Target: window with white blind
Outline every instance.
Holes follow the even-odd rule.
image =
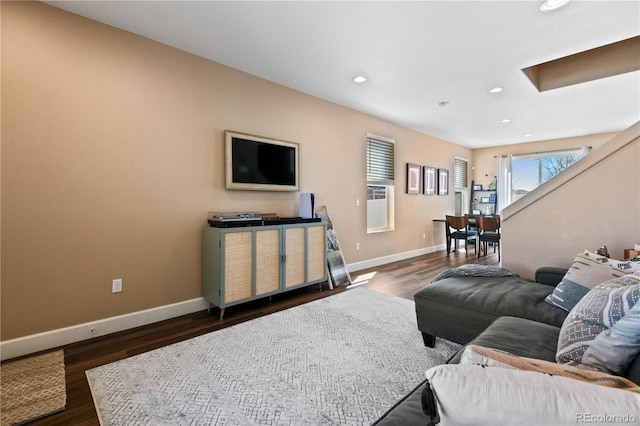
[[[366,155],[367,193],[367,233],[389,231],[394,229],[394,190],[395,162],[394,153],[395,141],[387,138],[367,134]]]
[[[468,160],[460,158],[455,158],[454,163],[454,172],[453,174],[454,188],[457,189],[467,188],[467,168]]]

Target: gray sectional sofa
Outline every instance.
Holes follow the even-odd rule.
[[[426,347],[433,347],[438,338],[442,338],[464,345],[471,344],[506,351],[514,355],[555,362],[559,333],[568,312],[544,301],[553,291],[568,270],[548,267],[537,270],[534,282],[515,276],[458,276],[441,279],[426,286],[414,296],[418,327],[422,333]],[[428,384],[425,380],[377,421],[375,425],[430,425],[432,420],[423,409],[424,391]],[[633,362],[627,378],[640,385],[640,355]],[[464,347],[447,362],[451,364],[459,363]]]

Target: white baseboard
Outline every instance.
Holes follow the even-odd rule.
[[[4,360],[61,346],[117,332],[200,311],[208,308],[208,303],[203,297],[163,306],[68,327],[0,342],[0,359]],[[442,246],[429,247],[358,262],[347,265],[347,269],[351,272],[357,271],[442,250],[446,247]]]
[[[0,342],[0,358],[4,360],[57,347],[84,340],[117,332],[200,311],[208,308],[208,302],[202,297],[186,301],[109,318],[59,329]]]
[[[359,262],[348,264],[347,268],[350,273],[382,265],[389,263],[407,259],[443,250],[446,250],[446,244],[423,248],[406,252],[391,255],[367,260]]]

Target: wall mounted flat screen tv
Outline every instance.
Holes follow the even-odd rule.
[[[299,144],[246,134],[225,130],[225,157],[226,189],[277,191],[298,191],[298,177],[299,171],[298,156]]]

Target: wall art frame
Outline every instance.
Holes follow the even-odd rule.
[[[409,163],[407,163],[407,173],[406,194],[420,194],[421,175],[421,171],[422,167],[420,165]]]
[[[448,195],[449,193],[449,170],[447,169],[438,169],[438,195]]]
[[[423,169],[423,193],[426,195],[436,195],[436,180],[437,182],[436,173],[436,167],[424,166]]]

